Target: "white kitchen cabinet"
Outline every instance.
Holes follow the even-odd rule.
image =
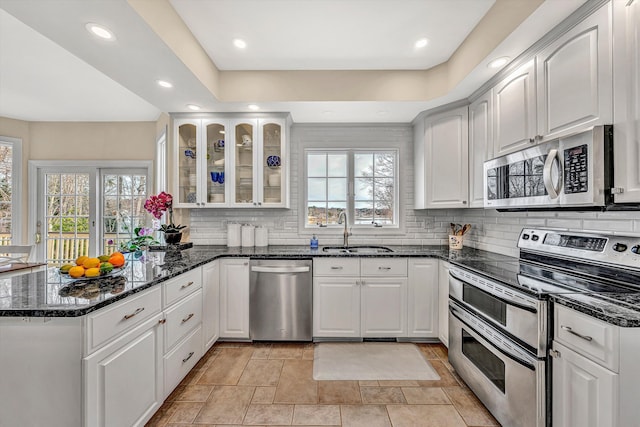
[[[438,325],[439,329],[438,336],[441,342],[448,347],[449,327],[448,317],[449,315],[449,307],[448,303],[449,295],[449,271],[450,265],[447,261],[439,261],[438,289]]]
[[[493,158],[493,92],[489,90],[479,98],[469,105],[469,207],[484,207],[484,162]]]
[[[618,375],[581,355],[554,341],[553,346],[554,353],[552,370],[553,374],[552,383],[553,401],[552,405],[553,421],[553,426],[572,427],[613,427],[618,426],[617,419],[617,401]]]
[[[536,56],[537,100],[538,112],[537,117],[539,138],[536,142],[545,141],[586,129],[592,126],[612,123],[613,108],[612,103],[611,16],[611,3],[608,3],[554,41]]]
[[[407,335],[407,277],[364,277],[360,282],[361,290],[361,337],[401,337]]]
[[[83,364],[85,395],[83,415],[84,426],[114,426],[112,427],[143,425],[161,405],[163,400],[163,369],[162,352],[163,344],[161,321],[163,315],[159,313],[140,325],[84,359]]]
[[[493,156],[498,157],[527,147],[535,142],[536,130],[536,89],[535,60],[533,59],[528,62],[506,76],[493,89],[493,118],[494,122],[493,143]]]
[[[438,273],[439,260],[430,258],[409,258],[408,263],[408,337],[419,338],[438,338]]]
[[[614,160],[615,164],[614,173],[614,185],[618,192],[614,197],[616,203],[640,203],[640,136],[640,1],[614,0],[613,5],[614,38],[613,65],[614,99]]]
[[[360,316],[361,296],[359,278],[323,276],[313,278],[313,337],[334,337],[351,338],[360,337]]]
[[[417,192],[423,189],[424,194],[416,195],[414,205],[415,209],[468,207],[468,106],[464,106],[427,116],[424,122],[424,128],[420,126],[416,127],[416,132],[424,131],[423,138],[416,136],[414,143],[414,152],[416,156],[425,156],[415,160],[415,187]]]
[[[219,320],[220,334],[220,338],[245,339],[249,339],[249,283],[250,279],[249,258],[229,258],[220,260],[220,316]]]
[[[202,266],[202,275],[203,297],[202,319],[204,347],[205,353],[216,342],[219,336],[219,329],[220,307],[219,299],[220,289],[220,280],[219,259]]]

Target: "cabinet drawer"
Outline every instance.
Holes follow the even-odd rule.
[[[201,272],[201,268],[197,268],[180,275],[165,282],[163,286],[164,298],[164,307],[167,307],[183,297],[201,288],[202,283]]]
[[[190,333],[178,346],[164,357],[164,393],[165,397],[169,395],[186,375],[188,374],[202,356],[202,329],[199,325],[195,330]]]
[[[165,311],[165,352],[171,348],[191,330],[197,325],[201,324],[202,312],[202,291],[200,290],[192,294]]]
[[[314,259],[313,266],[313,276],[340,276],[344,277],[349,276],[360,276],[360,260],[357,258],[322,258],[318,259]]]
[[[619,337],[619,329],[615,326],[568,308],[555,304],[554,341],[561,343],[592,360],[618,373]]]
[[[119,303],[113,304],[87,316],[87,337],[86,354],[90,354],[99,347],[125,331],[141,323],[161,310],[161,294],[160,287],[156,287],[150,290],[128,298]]]
[[[363,277],[368,276],[376,277],[387,276],[402,276],[406,277],[408,273],[407,259],[395,258],[363,258],[360,260],[361,264],[361,274]]]

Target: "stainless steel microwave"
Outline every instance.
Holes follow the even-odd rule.
[[[613,182],[613,129],[611,125],[596,126],[583,132],[554,140],[484,162],[484,207],[500,209],[528,209],[549,208],[604,209],[612,203],[611,189]]]

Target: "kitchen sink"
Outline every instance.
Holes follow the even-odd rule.
[[[335,254],[372,254],[389,253],[394,251],[388,247],[380,246],[350,246],[346,247],[342,246],[336,246],[334,247],[323,247],[323,252]]]

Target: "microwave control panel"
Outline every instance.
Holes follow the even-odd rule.
[[[588,148],[586,144],[564,150],[564,190],[565,194],[583,193],[588,191]]]

